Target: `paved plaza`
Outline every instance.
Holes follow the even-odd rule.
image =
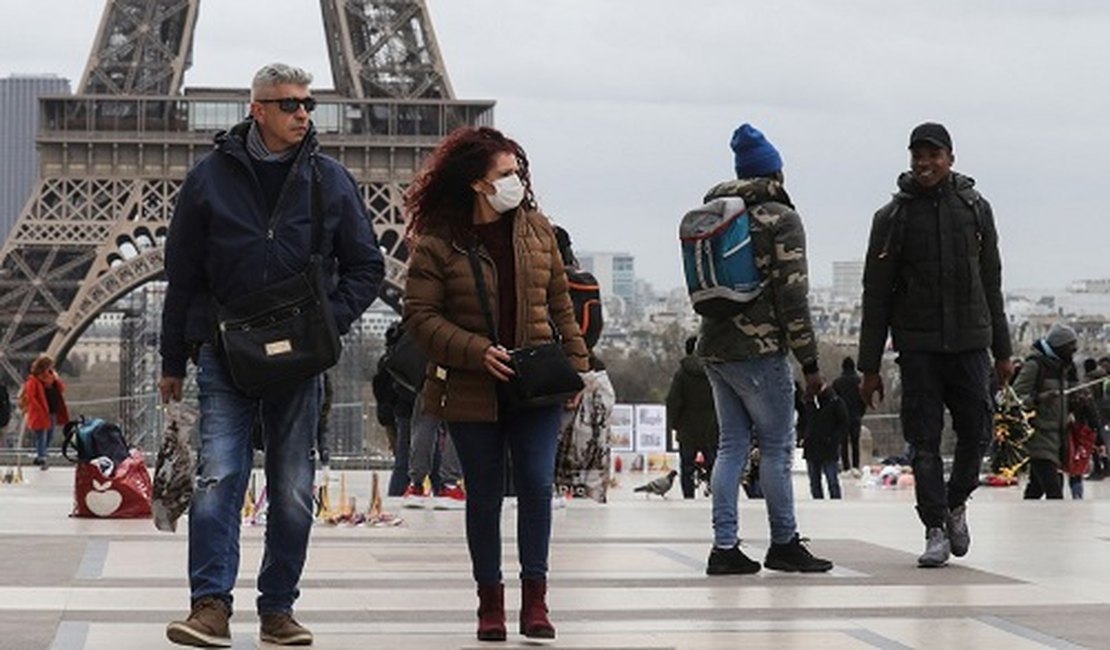
[[[799,575],[764,571],[754,576],[706,577],[703,571],[711,537],[709,500],[682,501],[676,488],[667,500],[630,493],[644,475],[624,475],[608,506],[575,499],[555,514],[550,603],[559,638],[547,643],[526,642],[516,632],[517,581],[508,579],[509,641],[481,644],[474,639],[476,601],[463,536],[463,512],[402,510],[397,499],[386,499],[386,509],[404,517],[402,526],[380,528],[316,526],[296,614],[315,633],[319,649],[584,648],[627,649],[894,648],[1108,648],[1110,641],[1110,485],[1089,482],[1087,501],[1021,502],[1019,488],[982,488],[969,507],[973,544],[969,555],[940,570],[914,568],[923,542],[910,491],[862,488],[849,481],[844,501],[811,501],[802,475],[795,475],[799,522],[814,551],[837,563],[831,574]],[[186,534],[157,533],[150,521],[69,519],[73,471],[60,466],[46,472],[26,471],[25,485],[0,485],[0,648],[16,650],[145,650],[172,647],[164,638],[164,623],[186,613]],[[260,648],[252,599],[264,527],[245,527],[243,561],[232,628],[235,648]],[[761,559],[769,539],[762,502],[743,500],[743,535],[748,554]],[[505,575],[516,575],[515,508],[505,508]],[[369,472],[346,472],[348,490],[364,508],[370,484]]]

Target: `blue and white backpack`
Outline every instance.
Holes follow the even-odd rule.
[[[750,216],[741,197],[724,197],[715,199],[687,213],[681,221],[679,231],[686,284],[695,311],[701,315],[716,318],[729,318],[738,314],[762,292],[765,282],[755,263],[755,252],[750,233]]]

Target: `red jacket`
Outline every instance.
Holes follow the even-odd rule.
[[[25,404],[24,413],[27,428],[31,430],[42,430],[50,428],[51,424],[45,384],[36,376],[32,375],[25,381],[21,403]],[[55,424],[63,427],[70,420],[64,397],[65,385],[59,376],[56,380],[60,398]]]

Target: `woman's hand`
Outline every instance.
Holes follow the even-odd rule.
[[[497,379],[503,382],[507,382],[515,373],[508,364],[511,358],[507,350],[501,346],[490,345],[485,351],[483,363],[487,371]]]

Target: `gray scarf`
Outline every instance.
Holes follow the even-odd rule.
[[[277,153],[270,152],[266,146],[260,133],[257,123],[252,120],[246,140],[246,149],[251,158],[263,162],[285,162],[291,159],[296,155],[297,147],[294,146],[283,152]]]

